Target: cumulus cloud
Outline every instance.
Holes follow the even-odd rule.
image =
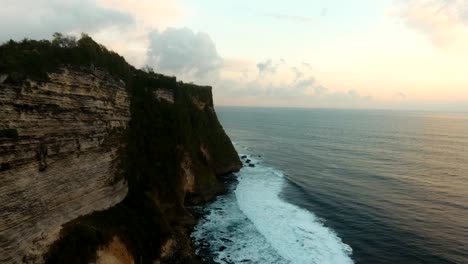
[[[397,1],[395,7],[391,13],[403,19],[404,23],[410,28],[418,31],[427,36],[434,45],[443,49],[460,50],[468,50],[468,6],[465,0],[413,0],[411,1]]]
[[[5,41],[9,39],[36,38],[50,38],[54,32],[70,33],[71,32],[86,32],[91,33],[96,32],[104,28],[115,27],[120,27],[133,24],[134,20],[131,15],[104,7],[92,0],[70,0],[66,1],[58,0],[3,0],[0,9],[0,41]]]
[[[149,47],[147,57],[147,64],[155,69],[156,71],[171,75],[176,75],[186,81],[202,81],[210,79],[214,82],[219,76],[219,72],[223,64],[223,60],[219,54],[213,41],[208,34],[200,32],[196,33],[187,28],[177,29],[173,28],[169,28],[163,32],[154,31],[149,34]]]

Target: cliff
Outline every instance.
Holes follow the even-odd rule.
[[[217,119],[212,100],[211,88],[177,82],[175,78],[135,69],[126,63],[123,58],[99,45],[85,35],[78,41],[65,42],[60,36],[51,42],[39,41],[8,42],[0,47],[0,263],[113,263],[196,262],[189,232],[195,220],[186,205],[209,200],[223,189],[218,177],[240,169],[241,163],[230,141]]]

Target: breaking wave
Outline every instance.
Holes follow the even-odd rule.
[[[284,185],[289,184],[281,171],[262,164],[261,160],[249,156],[250,161],[255,167],[245,166],[237,175],[238,184],[232,187],[232,191],[226,195],[220,197],[214,202],[203,208],[205,214],[196,227],[193,236],[200,254],[210,254],[217,263],[316,263],[344,264],[353,263],[351,257],[352,249],[347,245],[330,229],[324,226],[320,219],[310,212],[282,200],[279,196]]]

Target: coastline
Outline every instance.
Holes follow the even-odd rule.
[[[203,241],[202,247],[195,246],[195,240],[192,236],[196,226],[199,222],[208,212],[204,211],[206,206],[214,202],[217,198],[228,194],[233,191],[237,182],[237,178],[234,173],[240,170],[233,170],[218,177],[218,183],[210,188],[200,192],[187,194],[185,204],[188,214],[180,221],[179,226],[175,230],[174,238],[168,240],[162,247],[160,263],[188,263],[199,264],[206,263],[210,264],[215,263],[213,254],[209,249],[210,241]]]
[[[201,216],[192,235],[198,255],[203,257],[207,263],[241,263],[245,262],[262,263],[276,263],[280,264],[293,263],[353,263],[352,256],[352,249],[341,240],[333,230],[324,225],[323,221],[313,213],[285,201],[279,196],[283,189],[288,183],[284,174],[280,169],[273,167],[263,160],[262,155],[240,152],[244,167],[235,177],[235,184],[230,184],[228,192],[218,198],[213,202],[200,207]]]

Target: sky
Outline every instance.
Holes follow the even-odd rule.
[[[109,48],[121,54],[136,67],[150,66],[157,72],[175,76],[180,80],[213,86],[215,105],[261,106],[266,107],[354,108],[468,111],[468,0],[292,0],[286,1],[242,0],[2,0],[0,12],[0,42],[25,38],[50,39],[54,32],[75,35],[85,32]]]

